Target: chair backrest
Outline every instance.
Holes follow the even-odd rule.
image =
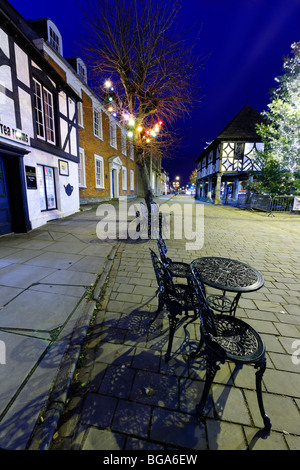
[[[213,336],[217,336],[217,332],[214,319],[214,314],[207,302],[206,297],[205,287],[202,281],[198,271],[195,266],[191,262],[191,267],[192,279],[195,291],[200,307],[200,314],[201,324],[204,335],[208,334],[212,334]]]
[[[172,296],[176,297],[176,288],[173,282],[171,275],[167,269],[159,259],[155,252],[150,248],[149,248],[151,256],[152,262],[156,277],[158,285],[162,294],[168,296],[172,295]]]
[[[162,237],[158,237],[157,240],[158,248],[162,262],[167,264],[168,263],[172,260],[166,256],[167,251],[167,247],[165,241]]]

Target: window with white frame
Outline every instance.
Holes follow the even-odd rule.
[[[103,138],[102,127],[102,115],[101,110],[94,109],[94,135],[100,138],[101,139]]]
[[[122,153],[123,155],[127,155],[127,141],[126,132],[122,130]]]
[[[82,102],[78,102],[77,104],[78,112],[78,125],[81,127],[83,127],[83,107]]]
[[[83,148],[79,148],[79,158],[80,156],[78,168],[79,184],[80,187],[86,187],[85,167],[85,153]]]
[[[36,125],[37,137],[50,143],[54,144],[56,143],[55,132],[54,106],[53,99],[53,94],[39,83],[37,80],[33,79],[34,87],[34,101],[35,111]]]
[[[133,160],[134,160],[134,147],[132,142],[130,142],[130,159]]]
[[[122,167],[122,188],[123,190],[127,190],[127,168],[123,166]]]
[[[99,189],[104,189],[104,164],[103,157],[96,155],[95,156],[95,174],[96,188]]]
[[[110,144],[113,148],[117,149],[117,133],[116,124],[112,121],[110,121]]]
[[[134,170],[130,170],[130,190],[133,191],[134,191]]]

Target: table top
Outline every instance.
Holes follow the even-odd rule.
[[[250,292],[260,289],[264,284],[264,279],[261,273],[254,268],[242,262],[228,258],[216,257],[203,257],[194,260],[191,264],[197,269],[202,280],[206,284],[217,289],[235,292]]]

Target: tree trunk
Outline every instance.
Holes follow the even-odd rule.
[[[150,205],[153,200],[153,194],[152,190],[150,186],[150,181],[148,169],[145,160],[141,160],[136,162],[139,169],[143,187],[145,201],[148,209],[148,212],[150,215],[151,211],[151,207]]]

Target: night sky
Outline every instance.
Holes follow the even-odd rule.
[[[291,43],[300,41],[300,0],[183,0],[183,6],[180,15],[180,20],[185,27],[191,25],[196,21],[202,25],[199,44],[199,54],[208,54],[204,69],[199,72],[202,86],[202,99],[200,104],[191,111],[191,115],[183,122],[177,122],[176,126],[182,134],[183,138],[181,147],[172,158],[163,161],[163,166],[170,174],[171,179],[180,174],[182,184],[186,184],[191,173],[196,167],[195,161],[208,142],[212,141],[226,125],[247,103],[260,112],[267,108],[270,98],[270,90],[276,86],[275,77],[282,74],[283,57],[291,53]],[[64,57],[76,55],[72,40],[76,32],[77,25],[80,21],[79,8],[75,0],[54,0],[42,3],[38,0],[10,0],[11,5],[26,19],[45,17],[51,18],[58,27],[63,37]]]

